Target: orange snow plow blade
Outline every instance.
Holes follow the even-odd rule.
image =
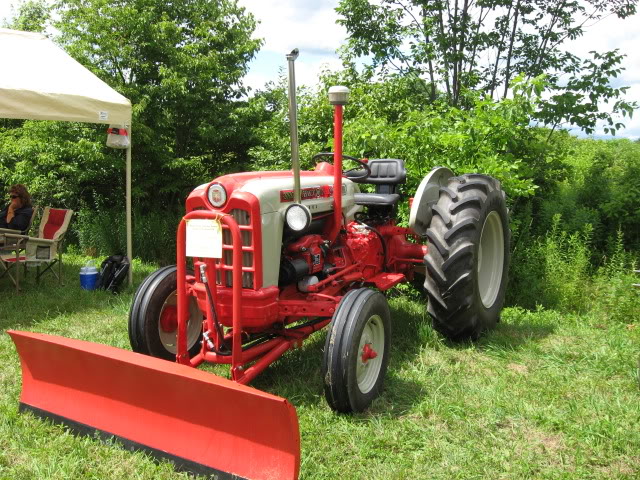
[[[54,336],[18,331],[8,331],[16,346],[21,360],[23,379],[20,408],[64,424],[81,433],[99,432],[100,436],[107,438],[114,437],[130,448],[144,450],[157,457],[169,459],[181,469],[195,473],[235,479],[296,479],[299,473],[300,453],[298,421],[294,408],[287,400],[190,367],[100,344]]]

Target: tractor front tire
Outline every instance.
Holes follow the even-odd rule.
[[[362,412],[380,395],[389,359],[390,329],[390,314],[388,304],[384,295],[368,288],[361,288],[348,292],[342,299],[335,312],[326,338],[322,368],[325,396],[331,408],[341,413]]]
[[[510,251],[510,234],[505,195],[498,180],[478,173],[449,178],[447,185],[440,188],[439,200],[432,208],[433,216],[427,231],[428,252],[425,258],[427,273],[424,286],[428,297],[428,311],[433,320],[434,328],[451,340],[476,339],[485,331],[494,327],[498,321],[503,304],[507,281]]]
[[[147,277],[138,288],[134,296],[129,316],[129,336],[132,349],[136,352],[168,360],[175,361],[177,349],[177,266],[168,266],[158,270]],[[203,316],[199,310],[194,299],[190,299],[189,309],[190,315],[187,325],[187,347],[189,351],[189,356],[194,356],[200,349],[199,341],[201,337]]]

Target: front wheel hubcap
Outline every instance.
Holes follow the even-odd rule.
[[[383,322],[379,315],[373,315],[368,320],[363,330],[359,343],[356,370],[356,374],[358,386],[361,392],[365,394],[372,390],[378,379],[382,365],[384,350],[385,335]]]
[[[178,325],[177,318],[177,296],[174,292],[165,301],[163,305],[158,323],[158,331],[160,340],[165,349],[172,354],[177,354],[177,329]],[[190,296],[189,303],[189,317],[187,321],[187,349],[191,349],[198,340],[202,332],[202,326],[203,316],[198,307],[194,299]]]

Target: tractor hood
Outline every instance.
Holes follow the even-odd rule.
[[[288,175],[277,177],[257,177],[248,181],[237,190],[253,194],[258,200],[260,205],[261,214],[271,213],[281,211],[293,203],[293,197],[294,179],[288,171]],[[333,182],[333,176],[301,176],[302,202],[308,207],[313,214],[332,210]],[[343,179],[343,208],[348,208],[354,206],[354,196],[357,186],[347,179]]]

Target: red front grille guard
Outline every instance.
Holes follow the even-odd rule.
[[[230,364],[232,380],[241,384],[247,384],[290,349],[301,346],[303,340],[316,331],[320,330],[331,321],[331,315],[336,305],[335,301],[298,302],[280,299],[281,318],[293,315],[304,316],[321,316],[319,320],[287,329],[283,328],[263,342],[243,349],[243,337],[246,333],[242,316],[242,304],[252,300],[243,298],[242,273],[255,272],[256,268],[243,266],[242,257],[245,250],[241,236],[242,228],[230,214],[201,210],[196,210],[185,215],[178,228],[177,243],[177,288],[178,334],[176,362],[195,367],[204,362],[220,364]],[[226,288],[214,282],[221,272],[232,270],[232,325],[231,334],[224,335],[224,339],[231,341],[231,355],[223,355],[215,352],[203,341],[200,353],[189,359],[187,340],[187,320],[189,316],[189,297],[186,267],[186,222],[193,219],[206,219],[220,221],[231,234],[232,246],[232,266],[215,259],[200,259],[207,267],[205,274],[211,290],[212,302],[215,303],[218,296],[218,288]],[[211,338],[217,349],[222,341],[214,324],[211,304],[207,301],[205,326],[207,337]],[[253,366],[245,366],[254,361]],[[304,304],[301,310],[298,303]],[[223,249],[230,246],[223,244]],[[252,292],[251,288],[245,291]]]
[[[187,320],[189,316],[186,275],[186,221],[193,219],[202,219],[217,220],[226,225],[231,233],[233,247],[232,254],[232,292],[233,297],[232,304],[233,327],[232,334],[232,364],[236,366],[241,364],[242,344],[241,302],[242,296],[242,247],[242,241],[240,229],[232,215],[209,211],[198,210],[186,214],[179,224],[177,236],[177,292],[178,326],[177,362],[187,365],[193,364],[189,359],[187,344]],[[206,274],[210,284],[213,288],[213,296],[216,297],[217,284],[215,281],[216,275],[209,269]],[[213,312],[207,312],[207,329],[210,333],[215,331],[213,323]],[[215,269],[220,268],[214,261],[206,263]]]

